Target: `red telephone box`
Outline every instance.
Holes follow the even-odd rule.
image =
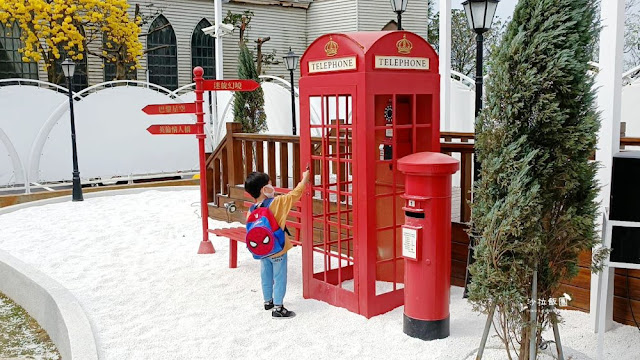
[[[403,207],[404,175],[397,170],[397,160],[409,154],[425,151],[439,152],[439,87],[438,58],[432,47],[421,36],[405,31],[389,32],[365,32],[324,35],[313,42],[302,57],[300,86],[301,142],[301,163],[311,165],[312,181],[303,199],[303,296],[321,300],[368,317],[384,313],[403,304],[404,265],[401,244],[404,215]]]

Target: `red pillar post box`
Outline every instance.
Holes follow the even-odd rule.
[[[407,335],[425,340],[441,339],[449,336],[449,306],[451,259],[451,177],[459,168],[459,161],[445,154],[429,152],[421,152],[404,157],[398,161],[398,169],[405,174],[405,207],[405,224],[402,230],[402,254],[405,260],[404,311],[403,330]]]

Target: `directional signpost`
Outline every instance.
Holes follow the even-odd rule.
[[[198,134],[196,125],[178,124],[164,124],[160,125],[152,125],[147,128],[148,132],[154,135],[176,135],[180,134],[185,135],[196,135]]]
[[[204,80],[203,87],[204,91],[253,91],[257,89],[259,85],[256,81],[250,80]]]
[[[203,234],[203,239],[198,250],[198,254],[210,254],[215,253],[215,249],[209,240],[208,223],[208,214],[206,185],[205,148],[204,144],[206,136],[204,132],[204,126],[203,95],[204,91],[252,91],[257,89],[259,85],[256,81],[250,80],[203,80],[204,70],[200,67],[196,67],[193,71],[196,88],[195,91],[196,99],[194,103],[184,103],[162,104],[147,105],[142,109],[146,114],[151,115],[190,114],[195,114],[197,119],[196,124],[160,124],[152,125],[147,128],[148,132],[154,135],[195,135],[198,140],[199,152],[201,201],[201,207]]]
[[[146,114],[150,115],[173,114],[196,114],[196,103],[178,103],[176,104],[165,104],[147,105],[142,109]]]

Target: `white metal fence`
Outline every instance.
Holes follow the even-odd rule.
[[[144,106],[155,103],[190,102],[195,100],[193,84],[171,91],[157,85],[138,81],[116,81],[98,84],[74,94],[79,168],[83,184],[108,183],[158,177],[189,176],[198,172],[197,143],[193,136],[152,136],[145,129],[154,124],[195,122],[195,115],[148,116],[141,111]],[[72,172],[71,149],[67,90],[57,85],[41,81],[24,79],[0,80],[0,185],[0,191],[29,192],[33,189],[49,189],[70,184]],[[452,71],[450,124],[440,124],[443,131],[473,132],[475,91],[473,79]],[[290,84],[283,79],[264,76],[265,109],[270,134],[291,134]],[[640,100],[640,67],[625,74],[622,95],[622,121],[627,122],[627,136],[640,136]],[[205,94],[205,119],[208,134],[207,147],[210,151],[225,135],[225,122],[233,120],[232,92],[217,92],[217,115],[211,113],[215,103],[209,105],[209,97]]]

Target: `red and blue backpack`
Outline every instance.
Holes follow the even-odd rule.
[[[285,244],[285,232],[279,226],[273,214],[269,209],[269,207],[273,199],[266,199],[260,204],[255,204],[250,207],[250,214],[247,220],[246,227],[246,237],[245,241],[248,249],[252,254],[255,259],[261,259],[273,255],[282,251]]]

